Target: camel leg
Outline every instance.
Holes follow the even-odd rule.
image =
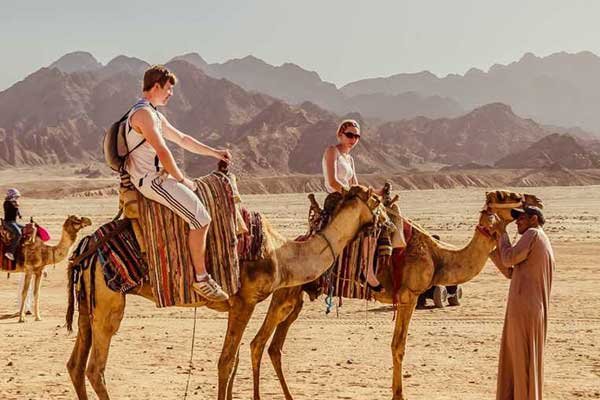
[[[33,298],[34,303],[33,305],[34,307],[34,311],[35,321],[42,321],[39,306],[39,298],[40,290],[42,279],[42,271],[38,271],[37,273],[36,271],[34,278],[35,278],[34,283],[34,293],[33,291],[34,299]]]
[[[400,302],[397,306],[397,311],[395,328],[391,347],[393,360],[393,400],[404,400],[402,384],[402,364],[404,356],[407,337],[410,322],[416,303],[418,296],[407,290],[400,295]]]
[[[32,278],[33,274],[30,272],[25,272],[25,276],[24,280],[23,289],[21,293],[21,299],[19,313],[19,322],[21,323],[25,322],[25,312],[24,314],[26,300],[29,288]]]
[[[234,367],[236,355],[238,352],[241,339],[253,312],[255,307],[255,303],[246,303],[244,299],[240,298],[239,296],[235,296],[231,301],[231,306],[228,317],[228,325],[222,350],[218,365],[218,400],[225,400]]]
[[[273,293],[271,302],[264,321],[255,337],[251,343],[251,355],[253,374],[254,396],[254,400],[260,400],[260,373],[261,361],[265,345],[279,324],[288,317],[296,305],[298,301],[302,302],[302,292],[301,287],[279,289]]]
[[[91,346],[92,333],[87,303],[83,300],[79,306],[78,327],[77,338],[70,358],[67,364],[67,368],[79,400],[88,400],[85,384],[85,374],[86,366]]]
[[[227,389],[227,400],[233,400],[233,392],[234,380],[237,373],[237,371],[239,364],[239,349],[236,354],[234,366],[229,383]]]
[[[86,375],[96,393],[99,400],[109,400],[109,397],[104,378],[104,373],[108,357],[111,340],[113,336],[117,331],[123,317],[125,306],[125,295],[110,290],[105,284],[101,266],[96,266],[95,289],[96,304],[93,310],[93,315],[91,323],[92,333],[92,344],[91,351],[86,371]]]
[[[285,395],[286,400],[293,400],[293,399],[286,382],[282,367],[281,358],[281,352],[290,327],[297,318],[303,307],[302,291],[300,292],[295,306],[289,315],[277,328],[268,350],[271,360]]]

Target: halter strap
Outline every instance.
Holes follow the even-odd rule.
[[[330,251],[334,261],[336,260],[337,256],[336,256],[332,246],[331,242],[324,233],[318,232],[315,234],[317,235],[324,239]]]
[[[477,225],[476,230],[488,238],[491,239],[495,240],[495,238],[493,236],[493,235],[487,227],[481,225]]]

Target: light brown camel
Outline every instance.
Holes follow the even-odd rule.
[[[265,259],[242,263],[240,270],[241,287],[237,294],[231,297],[229,303],[200,303],[216,310],[229,312],[227,332],[218,364],[218,400],[232,399],[232,378],[237,367],[239,345],[244,331],[257,303],[264,300],[274,291],[283,287],[297,286],[314,280],[326,271],[335,258],[363,227],[374,222],[383,223],[387,221],[387,216],[377,197],[370,190],[357,186],[344,194],[330,222],[319,234],[304,242],[286,241],[269,226],[265,226],[265,235],[271,243]],[[104,375],[111,339],[118,329],[125,309],[125,295],[111,290],[105,284],[101,266],[96,266],[95,271],[95,305],[93,309],[93,318],[90,318],[90,268],[86,269],[82,276],[85,294],[79,303],[78,332],[76,342],[67,366],[70,376],[79,399],[88,399],[85,384],[86,375],[99,399],[103,400],[110,399],[104,381]],[[143,285],[133,293],[154,301],[150,285]],[[67,314],[67,326],[71,326],[73,315],[72,277],[70,280],[69,310]]]
[[[484,267],[489,254],[495,247],[496,241],[490,233],[494,232],[497,221],[497,216],[507,222],[512,221],[509,208],[519,206],[523,203],[541,206],[541,201],[533,195],[526,195],[505,191],[495,191],[486,194],[486,205],[480,216],[478,225],[470,242],[462,249],[434,240],[429,234],[420,229],[415,229],[412,237],[407,246],[405,264],[404,262],[398,296],[396,324],[392,342],[393,370],[393,400],[403,399],[402,376],[402,363],[404,355],[409,324],[419,295],[433,285],[457,285],[473,279]],[[297,318],[303,306],[303,290],[311,296],[315,296],[314,288],[308,289],[299,286],[280,289],[274,292],[266,317],[259,331],[251,343],[251,353],[254,387],[254,400],[260,400],[260,366],[264,348],[271,335],[273,336],[268,352],[284,393],[286,400],[293,400],[284,376],[281,361],[281,352],[290,326]],[[385,288],[385,294],[373,294],[379,302],[393,304],[392,294],[394,290],[390,268],[386,268],[378,273],[378,278]],[[395,224],[399,223],[398,206],[394,204],[388,214]]]
[[[33,277],[34,279],[34,315],[36,321],[41,321],[41,317],[39,305],[39,297],[42,273],[46,266],[54,264],[63,260],[67,257],[69,252],[77,237],[78,232],[85,227],[91,225],[91,220],[86,217],[78,217],[74,215],[69,215],[63,224],[61,237],[58,243],[54,246],[50,246],[43,242],[34,232],[30,239],[23,243],[22,251],[23,253],[23,262],[17,265],[15,270],[9,272],[14,273],[25,273],[25,279],[21,296],[21,306],[18,312],[14,314],[10,314],[3,317],[19,317],[19,322],[25,322],[25,314],[24,312],[25,300]]]

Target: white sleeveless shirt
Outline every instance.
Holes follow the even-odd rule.
[[[352,156],[349,154],[343,155],[335,145],[336,155],[334,163],[334,169],[335,179],[345,187],[350,187],[352,179],[355,174],[354,162]],[[329,184],[325,155],[323,155],[322,162],[322,167],[324,179],[324,184],[327,192],[332,193],[336,191]]]
[[[134,150],[128,155],[125,167],[126,171],[130,174],[136,184],[141,179],[151,174],[159,172],[162,168],[156,152],[152,146],[146,141],[139,145],[144,139],[143,135],[130,126],[130,119],[134,112],[144,108],[148,108],[156,122],[160,133],[162,136],[162,130],[161,115],[151,104],[147,99],[140,99],[132,108],[128,115],[126,140],[129,151]]]

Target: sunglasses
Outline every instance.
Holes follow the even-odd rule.
[[[344,135],[349,139],[360,139],[361,135],[359,134],[353,133],[355,132],[345,131],[347,132],[343,132],[343,136]]]

